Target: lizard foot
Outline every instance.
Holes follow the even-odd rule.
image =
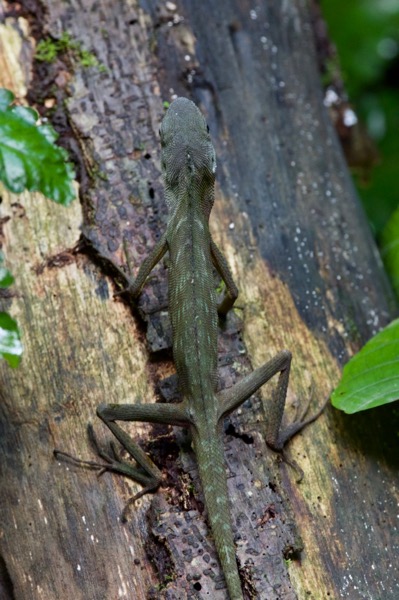
[[[280,454],[284,462],[290,465],[299,475],[297,483],[301,482],[304,476],[304,472],[295,460],[289,458],[284,450],[286,444],[298,433],[308,425],[318,419],[318,418],[323,412],[329,402],[330,396],[324,401],[318,410],[309,416],[308,415],[310,405],[311,405],[313,397],[311,393],[309,399],[305,404],[299,415],[297,406],[297,413],[293,422],[287,425],[280,433],[276,442],[272,443],[268,442],[269,447]]]
[[[137,482],[138,481],[146,486],[127,501],[121,515],[121,522],[127,522],[127,514],[130,507],[138,499],[148,493],[156,490],[159,486],[159,481],[138,470],[129,463],[123,460],[117,450],[115,444],[111,441],[109,445],[110,449],[109,451],[104,450],[99,443],[93,427],[89,422],[87,427],[88,437],[93,448],[96,452],[106,463],[89,460],[80,459],[66,452],[56,449],[53,452],[56,459],[60,458],[72,464],[85,468],[98,471],[98,477],[109,471],[125,475]]]

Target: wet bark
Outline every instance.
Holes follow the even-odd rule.
[[[4,598],[199,598],[226,599],[226,592],[207,525],[193,457],[182,432],[136,425],[128,428],[136,438],[142,438],[166,477],[157,495],[143,497],[130,511],[127,525],[119,520],[125,501],[141,487],[116,475],[92,473],[53,459],[55,446],[83,458],[96,458],[86,436],[87,421],[96,422],[95,407],[102,402],[171,401],[178,396],[170,353],[170,334],[167,315],[167,269],[162,264],[147,285],[137,308],[113,294],[123,277],[111,264],[127,271],[127,257],[134,272],[164,229],[167,217],[160,176],[158,129],[165,102],[175,94],[191,97],[206,114],[218,157],[216,200],[211,219],[212,233],[228,259],[240,291],[237,307],[220,334],[220,386],[224,387],[286,346],[294,355],[288,402],[291,408],[312,393],[317,407],[337,383],[342,363],[395,314],[394,301],[323,100],[308,3],[272,1],[256,7],[244,1],[158,3],[73,0],[67,3],[49,0],[45,12],[40,4],[3,5],[1,84],[36,103],[43,115],[54,99],[53,121],[77,163],[81,202],[65,210],[36,195],[3,193],[1,238],[7,265],[17,277],[12,296],[4,304],[21,325],[26,349],[22,365],[15,372],[1,364],[1,588]],[[348,418],[329,407],[320,420],[294,439],[287,452],[306,473],[300,486],[295,471],[266,449],[262,433],[268,410],[256,397],[227,423],[226,453],[233,520],[242,577],[249,598],[396,598],[397,567],[393,558],[398,481],[395,450],[397,425],[392,406]],[[100,62],[86,69],[76,48],[65,50],[51,66],[31,64],[35,41],[47,33],[58,39],[65,30]],[[270,400],[272,386],[265,386],[261,399]],[[98,425],[103,444],[110,436]]]

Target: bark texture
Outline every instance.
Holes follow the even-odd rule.
[[[285,347],[295,353],[288,397],[291,408],[313,394],[317,406],[336,385],[342,365],[367,339],[394,316],[395,304],[323,100],[309,9],[306,1],[249,3],[243,0],[158,2],[153,1],[49,0],[44,7],[34,2],[2,4],[0,32],[0,84],[45,106],[55,105],[54,120],[78,165],[81,201],[64,210],[35,194],[2,194],[1,239],[7,263],[17,281],[4,305],[20,323],[26,349],[18,371],[1,365],[1,474],[0,597],[18,600],[64,598],[84,599],[207,598],[226,600],[226,592],[206,523],[193,455],[182,432],[137,425],[128,428],[134,436],[152,440],[147,446],[165,473],[165,485],[153,497],[145,496],[130,511],[127,525],[119,521],[126,500],[141,487],[110,473],[103,476],[53,460],[54,447],[84,458],[95,458],[86,436],[86,423],[95,420],[95,407],[102,402],[171,401],[178,396],[169,350],[170,336],[166,306],[166,269],[162,264],[147,285],[137,309],[112,296],[115,289],[106,261],[126,266],[126,247],[134,273],[165,227],[166,215],[160,177],[158,129],[165,102],[174,94],[191,97],[206,114],[218,157],[216,201],[211,219],[213,236],[228,259],[240,291],[237,314],[231,314],[220,336],[220,384],[223,388]],[[242,409],[227,423],[226,448],[231,503],[239,559],[248,597],[272,600],[344,598],[393,600],[398,597],[396,510],[398,500],[397,417],[392,406],[349,417],[329,408],[317,422],[292,441],[288,453],[306,472],[299,486],[294,471],[266,449],[262,434],[272,387],[268,386]],[[46,34],[58,39],[65,30],[102,64],[85,68],[77,50],[69,47],[52,66],[31,67],[35,42]],[[82,253],[76,245],[82,230],[96,253]],[[110,436],[97,426],[102,442]]]

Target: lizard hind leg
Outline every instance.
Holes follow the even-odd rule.
[[[155,471],[151,474],[146,473],[143,469],[137,468],[127,461],[123,460],[113,441],[109,442],[109,450],[102,447],[99,442],[94,429],[90,422],[87,427],[88,438],[96,454],[106,462],[80,459],[66,452],[56,449],[54,451],[54,455],[57,459],[61,459],[80,467],[86,468],[98,471],[99,477],[107,471],[127,476],[136,482],[140,483],[145,487],[127,501],[121,516],[121,521],[126,523],[128,509],[133,503],[145,494],[155,491],[159,486],[163,475],[159,471],[159,477],[155,477]],[[157,469],[155,464],[153,468]]]
[[[292,357],[289,351],[283,350],[270,360],[237,383],[232,388],[218,393],[219,403],[219,420],[237,408],[271,378],[279,373],[279,379],[274,397],[267,407],[267,419],[265,435],[267,444],[274,450],[281,452],[287,442],[307,425],[318,418],[326,406],[326,402],[313,414],[307,417],[310,400],[305,406],[298,419],[288,425],[283,430],[281,426],[284,412]]]
[[[118,440],[122,446],[136,462],[138,467],[122,459],[116,451],[114,443],[110,444],[111,452],[102,449],[97,439],[92,426],[88,426],[89,439],[97,453],[105,462],[103,463],[95,461],[78,459],[67,453],[55,449],[54,454],[56,458],[62,458],[79,466],[85,467],[99,471],[99,476],[108,471],[124,475],[143,485],[144,489],[129,500],[122,514],[122,521],[126,520],[126,513],[129,506],[140,497],[148,492],[156,490],[162,481],[162,473],[151,459],[131,437],[128,433],[121,428],[115,421],[128,421],[160,423],[185,427],[189,424],[183,404],[177,405],[155,404],[102,404],[97,409],[97,414]]]

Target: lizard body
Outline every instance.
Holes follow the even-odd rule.
[[[166,231],[148,257],[142,264],[136,278],[128,288],[133,297],[137,297],[151,270],[168,250],[170,255],[169,278],[169,309],[173,332],[173,353],[183,401],[175,405],[161,404],[111,404],[98,406],[98,415],[142,468],[138,468],[99,452],[109,462],[101,468],[125,474],[142,483],[146,487],[139,495],[158,488],[163,475],[152,461],[115,421],[148,421],[182,426],[190,429],[202,485],[209,522],[231,600],[244,600],[236,559],[227,488],[222,436],[224,418],[242,403],[275,374],[279,373],[279,381],[266,431],[266,440],[273,449],[281,449],[289,438],[318,416],[321,411],[310,417],[291,424],[284,432],[280,431],[288,382],[291,354],[286,350],[230,388],[216,393],[217,371],[217,335],[218,313],[225,314],[233,304],[237,296],[237,290],[225,259],[211,238],[208,222],[214,199],[214,186],[216,166],[215,153],[204,117],[193,102],[179,97],[168,108],[161,125],[162,167],[169,213],[169,219]],[[226,295],[219,308],[213,281],[213,265],[226,283]]]

